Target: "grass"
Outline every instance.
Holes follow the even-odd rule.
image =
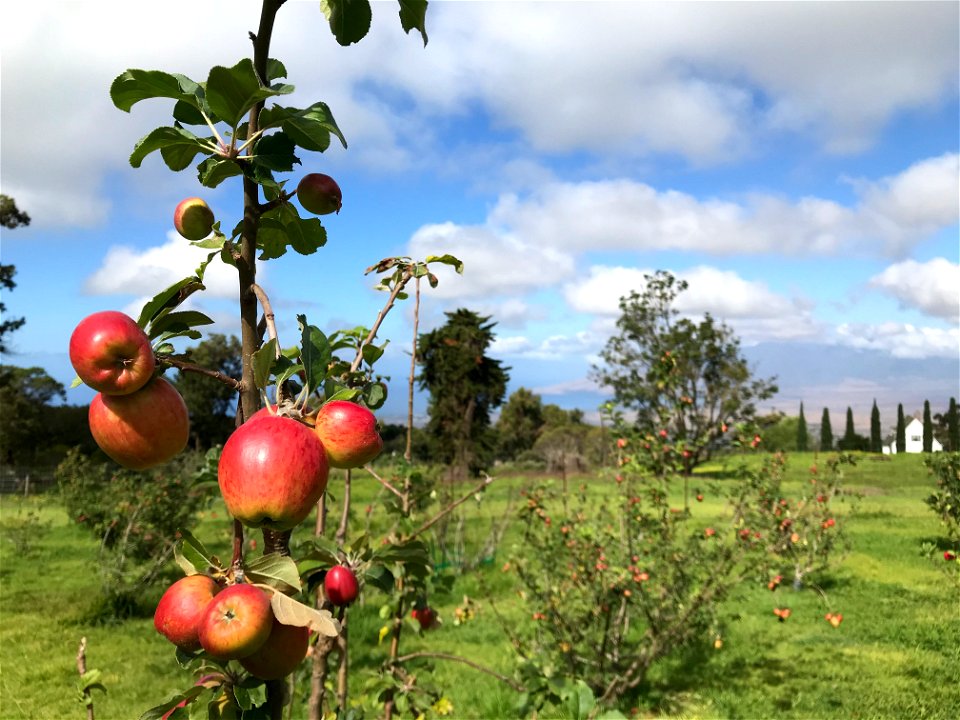
[[[825,581],[826,596],[780,588],[775,597],[764,587],[748,588],[729,601],[740,618],[725,631],[723,647],[704,664],[665,663],[652,674],[645,713],[688,718],[955,718],[960,707],[960,594],[935,564],[920,554],[924,541],[941,541],[942,529],[923,501],[934,485],[917,455],[881,459],[865,455],[847,474],[847,485],[864,493],[856,514],[847,524],[853,550]],[[55,496],[29,500],[39,519],[31,550],[19,552],[5,536],[0,547],[0,718],[58,719],[85,716],[76,698],[76,651],[81,637],[88,638],[87,666],[101,669],[108,692],[95,698],[98,720],[127,720],[189,684],[189,678],[176,666],[170,646],[153,629],[149,613],[161,591],[144,593],[145,617],[113,623],[95,622],[100,582],[96,563],[97,543],[57,505]],[[525,621],[509,575],[500,571],[501,559],[457,578],[450,593],[431,598],[446,622],[437,630],[422,636],[406,631],[402,652],[449,652],[469,658],[510,676],[513,668],[513,653],[487,599],[494,596],[498,609],[515,623]],[[457,718],[511,718],[516,695],[507,685],[460,664],[438,659],[416,671],[446,690]],[[387,651],[377,643],[381,594],[369,591],[350,619],[354,694],[362,692],[360,678],[375,672]],[[484,529],[505,511],[509,494],[518,488],[522,478],[504,476],[490,487],[481,507],[469,509],[470,516],[482,515]],[[229,551],[229,525],[222,507],[216,503],[200,521],[196,534],[224,557]],[[356,482],[354,528],[362,524],[362,507],[378,500],[379,486],[372,482]],[[789,458],[788,481],[796,486],[803,482],[814,455],[795,454]],[[454,627],[453,610],[467,595],[478,603],[477,619]],[[3,496],[0,514],[3,520],[16,516],[19,500]],[[794,612],[787,623],[778,623],[771,608],[788,604]],[[827,611],[844,613],[843,625],[834,630],[822,617]],[[305,699],[300,692],[293,717],[305,717]],[[707,501],[693,510],[705,515],[720,510]],[[718,465],[704,470],[722,474]],[[590,483],[599,492],[608,485]]]

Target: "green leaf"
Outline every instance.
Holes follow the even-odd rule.
[[[187,575],[200,574],[211,568],[218,569],[218,562],[198,539],[186,529],[182,528],[177,530],[181,537],[175,545],[174,551],[176,562]]]
[[[219,156],[214,156],[206,159],[198,165],[198,178],[201,184],[207,187],[214,188],[227,179],[242,174],[243,170],[239,163],[235,160],[223,158]]]
[[[258,244],[262,251],[260,259],[265,260],[279,257],[285,254],[287,247],[291,246],[302,255],[312,254],[326,243],[326,232],[319,220],[315,218],[300,218],[294,205],[286,203],[270,211],[262,216],[258,233]]]
[[[326,397],[325,402],[338,401],[342,400],[345,401],[354,401],[360,393],[360,389],[356,388],[341,388],[332,394]]]
[[[139,168],[146,156],[157,150],[161,150],[161,155],[170,169],[177,171],[183,169],[188,166],[196,155],[200,153],[209,155],[214,152],[208,140],[200,138],[184,128],[164,126],[155,129],[136,143],[129,160],[132,167]]]
[[[204,126],[207,125],[207,121],[203,114],[194,102],[183,100],[178,100],[173,109],[173,118],[180,123],[188,125]]]
[[[213,320],[203,313],[198,311],[182,311],[178,312],[170,312],[166,314],[151,325],[151,333],[170,332],[178,333],[197,326],[213,324]]]
[[[266,67],[266,80],[269,82],[281,78],[289,76],[283,62],[274,58],[269,58]]]
[[[383,406],[387,398],[387,388],[385,384],[381,382],[367,383],[363,388],[362,395],[364,403],[369,409],[374,410],[378,409]]]
[[[339,44],[346,46],[360,41],[368,32],[371,26],[372,14],[369,0],[321,0],[321,8],[329,23],[331,30]]]
[[[428,4],[427,0],[399,0],[400,4],[400,10],[399,14],[403,29],[407,34],[413,29],[419,30],[425,47],[428,43],[428,39],[425,27],[425,18]]]
[[[167,711],[175,707],[181,702],[185,700],[189,703],[192,699],[197,697],[207,689],[202,686],[193,686],[184,692],[175,695],[164,702],[146,711],[140,716],[139,720],[160,720]]]
[[[327,375],[327,371],[332,357],[328,341],[323,332],[314,326],[308,325],[305,315],[297,315],[297,319],[301,333],[301,352],[300,357],[303,365],[306,378],[306,384],[311,388],[317,388],[321,386]]]
[[[463,270],[463,262],[451,254],[445,254],[443,255],[428,255],[424,261],[427,263],[437,262],[453,266],[458,274],[462,274]]]
[[[249,582],[268,585],[283,593],[295,593],[301,590],[299,573],[296,562],[290,556],[283,556],[278,553],[271,553],[257,558],[244,564],[244,570],[246,578]]]
[[[329,135],[333,134],[339,139],[343,147],[347,149],[347,142],[342,132],[338,126],[327,104],[318,102],[303,110],[299,110],[282,122],[283,129],[293,140],[296,144],[308,150],[322,152],[326,150],[329,145]]]
[[[93,686],[97,685],[106,692],[101,683],[102,673],[99,669],[91,669],[81,676],[78,681],[78,687],[81,691],[89,689]]]
[[[276,338],[272,338],[261,346],[261,348],[253,354],[253,358],[254,380],[257,387],[261,389],[266,389],[269,384],[270,375],[274,364],[276,360],[276,350],[277,342]]]
[[[277,132],[262,137],[255,143],[254,150],[255,163],[260,165],[270,170],[281,172],[292,172],[294,164],[300,164],[300,160],[295,155],[295,143],[283,132]]]
[[[170,98],[189,102],[193,95],[193,88],[198,85],[185,76],[172,74],[160,71],[149,71],[137,69],[129,69],[113,80],[110,89],[111,100],[118,109],[129,112],[133,105],[142,100],[159,97]]]
[[[386,346],[385,342],[383,346],[379,346],[372,344],[363,345],[362,352],[363,361],[372,366],[383,354]]]
[[[145,328],[165,311],[175,308],[195,291],[205,289],[197,277],[187,277],[175,283],[162,291],[144,305],[137,322],[140,327]],[[152,340],[155,335],[149,333]]]
[[[206,99],[212,111],[221,119],[234,129],[240,123],[245,114],[259,102],[276,95],[292,92],[292,86],[287,85],[269,88],[263,86],[255,71],[252,60],[245,58],[231,68],[216,65],[209,73],[206,86]]]

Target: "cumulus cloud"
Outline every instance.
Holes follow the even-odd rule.
[[[882,290],[898,299],[902,307],[915,308],[929,315],[956,322],[960,317],[960,264],[951,262],[944,258],[937,258],[923,263],[910,259],[890,266],[870,279],[870,284]]]
[[[847,323],[840,324],[835,330],[838,343],[855,348],[881,350],[897,358],[922,358],[931,357],[956,358],[960,347],[960,329],[952,328],[918,327],[908,323],[889,322],[877,324]]]

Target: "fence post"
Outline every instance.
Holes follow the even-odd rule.
[[[30,478],[30,473],[28,472],[25,477],[24,488],[24,495],[25,499],[29,494]]]

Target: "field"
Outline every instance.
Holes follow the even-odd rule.
[[[933,484],[918,455],[889,458],[864,456],[847,473],[847,486],[864,495],[848,526],[853,549],[823,583],[826,596],[783,589],[775,599],[765,587],[748,588],[729,601],[740,615],[706,663],[659,667],[650,685],[647,705],[637,710],[642,715],[674,717],[770,718],[956,718],[960,712],[960,594],[935,561],[921,555],[923,542],[941,543],[939,522],[923,502]],[[169,645],[153,629],[149,612],[160,591],[144,596],[145,617],[112,623],[94,620],[99,587],[96,540],[67,517],[53,494],[25,501],[4,495],[1,510],[4,521],[34,510],[41,524],[29,536],[31,547],[17,550],[5,532],[0,578],[0,718],[57,719],[86,716],[76,697],[76,650],[81,637],[88,638],[87,666],[101,669],[108,694],[96,696],[96,716],[101,720],[128,720],[190,683],[178,668]],[[449,595],[432,598],[445,622],[439,629],[421,637],[408,633],[402,650],[456,653],[509,676],[513,669],[513,651],[486,598],[493,596],[498,610],[512,622],[528,622],[516,601],[511,577],[500,569],[513,535],[509,531],[500,546],[501,557],[457,578]],[[516,694],[506,684],[461,664],[437,659],[425,674],[446,690],[455,718],[512,718]],[[353,671],[375,670],[386,654],[378,644],[380,594],[371,590],[350,619]],[[504,475],[491,486],[481,506],[466,513],[479,538],[493,519],[499,518],[524,478]],[[228,525],[223,508],[215,503],[199,522],[196,534],[223,556],[229,553]],[[468,595],[479,607],[476,619],[455,627],[453,611]],[[800,483],[814,455],[795,454],[789,458],[789,478]],[[376,502],[378,485],[372,482],[355,485],[355,508]],[[789,604],[794,614],[781,624],[771,613],[775,603]],[[842,612],[844,623],[834,630],[822,617],[825,612]],[[694,509],[706,517],[721,510],[708,501]],[[304,717],[302,693],[296,700],[292,717]],[[584,478],[597,493],[609,486],[594,478]]]

